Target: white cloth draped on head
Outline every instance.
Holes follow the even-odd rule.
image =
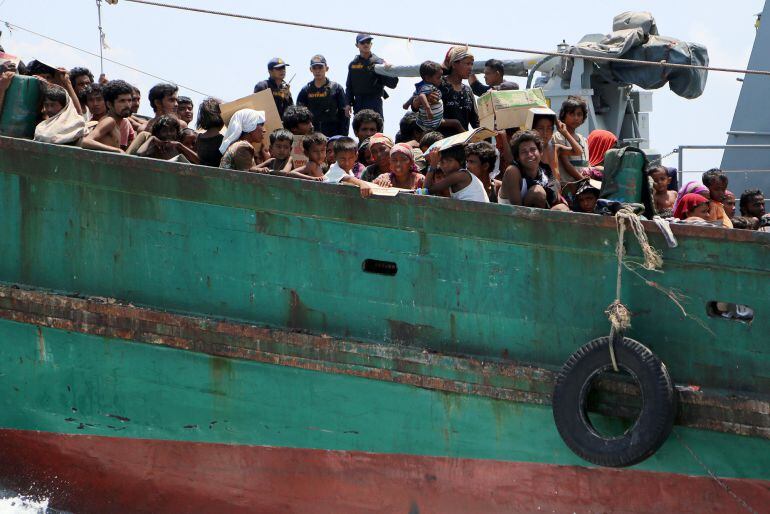
[[[219,149],[220,153],[224,154],[231,144],[239,140],[243,132],[252,132],[258,127],[256,126],[265,124],[265,112],[251,109],[242,109],[234,113],[229,122],[227,128],[223,141]]]

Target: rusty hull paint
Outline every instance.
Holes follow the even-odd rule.
[[[29,324],[198,352],[220,357],[241,359],[324,372],[343,374],[449,392],[482,396],[509,401],[548,405],[555,378],[555,371],[530,365],[496,360],[482,361],[473,357],[432,353],[417,348],[375,345],[227,321],[188,316],[122,304],[107,298],[78,298],[0,285],[0,318]],[[685,388],[679,390],[679,425],[734,434],[770,439],[770,401],[762,397],[728,395],[715,391],[693,391]],[[623,401],[637,394],[627,383],[602,383],[602,391],[616,395],[616,400],[596,410],[608,414],[622,411]],[[42,333],[38,327],[38,340],[41,356],[45,353]]]
[[[762,512],[770,503],[770,483],[761,480],[717,479],[658,472],[391,454],[215,444],[39,433],[0,429],[0,445],[5,451],[0,463],[0,475],[14,477],[12,485],[21,491],[47,495],[51,506],[80,513],[161,513],[214,512],[243,513],[307,512],[343,514],[348,513],[522,513],[547,512],[596,513],[628,513],[671,512],[700,514],[749,511]]]

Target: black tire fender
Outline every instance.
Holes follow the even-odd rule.
[[[553,395],[552,406],[555,424],[563,440],[574,453],[583,459],[594,464],[611,467],[622,467],[634,465],[645,460],[655,453],[670,435],[676,414],[676,397],[672,381],[665,365],[654,353],[641,343],[629,338],[617,338],[613,347],[618,367],[630,375],[634,379],[641,391],[641,410],[635,424],[618,437],[605,437],[595,430],[587,414],[587,398],[593,381],[600,373],[613,370],[609,349],[610,337],[602,337],[588,343],[576,351],[564,364],[556,380]]]

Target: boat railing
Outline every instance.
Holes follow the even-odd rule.
[[[683,178],[684,174],[689,173],[701,173],[705,170],[686,170],[684,167],[684,156],[686,150],[694,151],[703,150],[720,150],[733,149],[741,151],[746,150],[770,151],[770,144],[758,144],[754,145],[744,144],[734,144],[732,145],[679,145],[677,150],[678,160],[678,180],[680,185],[684,183]],[[752,173],[770,172],[770,169],[750,168],[744,169],[722,169],[722,172],[727,174]],[[770,195],[765,201],[770,205]],[[768,155],[769,160],[770,162],[770,155]]]

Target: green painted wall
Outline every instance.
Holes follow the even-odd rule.
[[[378,342],[403,344],[559,366],[580,345],[609,331],[603,311],[614,298],[616,236],[612,219],[430,198],[360,199],[352,188],[189,166],[0,138],[0,281],[92,295],[108,296],[169,310],[215,316]],[[665,273],[642,273],[663,287],[675,287],[686,297],[682,305],[700,322],[687,318],[664,295],[629,273],[624,274],[623,299],[634,313],[632,335],[660,354],[678,382],[764,393],[770,390],[770,369],[768,301],[768,235],[690,228],[676,249],[664,249]],[[752,305],[758,315],[752,325],[706,317],[706,303],[712,299]],[[360,266],[366,257],[397,262],[398,274],[392,277],[364,273]],[[662,238],[652,232],[651,243],[662,249]],[[638,256],[636,242],[629,251]]]
[[[454,394],[368,379],[211,356],[142,343],[109,339],[1,320],[0,331],[0,427],[107,436],[394,453],[585,465],[562,442],[552,420],[550,407],[501,401],[475,396]],[[712,471],[723,477],[770,479],[770,451],[766,440],[677,427],[674,435],[653,457],[635,468],[704,476],[705,471],[684,446],[688,446]]]

